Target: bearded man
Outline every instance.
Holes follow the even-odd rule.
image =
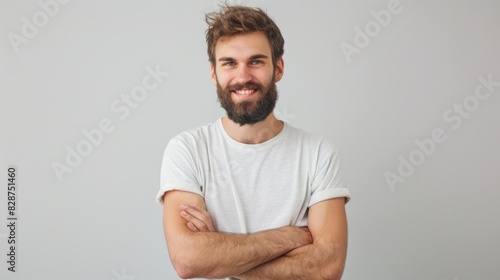
[[[271,18],[262,9],[239,6],[226,6],[219,12],[208,14],[206,19],[209,26],[206,35],[212,80],[216,86],[218,99],[227,114],[214,123],[184,132],[170,140],[165,150],[161,172],[161,185],[156,200],[163,205],[164,231],[172,264],[181,278],[291,279],[340,279],[344,269],[347,250],[347,225],[345,205],[351,198],[342,174],[338,149],[325,139],[308,133],[277,119],[273,112],[278,96],[276,84],[284,75],[284,40],[279,29]]]

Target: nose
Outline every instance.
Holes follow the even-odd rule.
[[[238,69],[236,74],[236,78],[235,79],[237,83],[242,84],[246,83],[252,80],[252,76],[251,71],[247,65],[241,65]]]

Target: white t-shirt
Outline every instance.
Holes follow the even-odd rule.
[[[308,208],[314,204],[331,198],[346,197],[348,202],[350,196],[341,169],[338,149],[325,139],[300,130],[285,123],[281,132],[270,140],[259,144],[246,144],[235,141],[225,132],[220,118],[214,123],[181,133],[171,140],[165,150],[161,170],[161,186],[156,198],[159,203],[163,203],[162,198],[164,193],[171,190],[181,190],[194,193],[203,197],[217,232],[224,232],[245,234],[289,225],[307,226]]]

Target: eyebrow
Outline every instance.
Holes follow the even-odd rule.
[[[250,60],[265,58],[270,58],[266,55],[262,54],[255,54],[257,55],[252,55],[250,58]],[[235,61],[235,59],[231,57],[222,57],[217,60],[219,61]]]

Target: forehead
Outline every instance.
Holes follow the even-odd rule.
[[[216,45],[215,50],[215,57],[217,61],[221,57],[230,57],[236,59],[244,59],[258,54],[262,54],[267,56],[271,59],[271,49],[269,41],[266,36],[263,32],[252,32],[250,33],[240,34],[228,37],[224,37],[219,40]]]

